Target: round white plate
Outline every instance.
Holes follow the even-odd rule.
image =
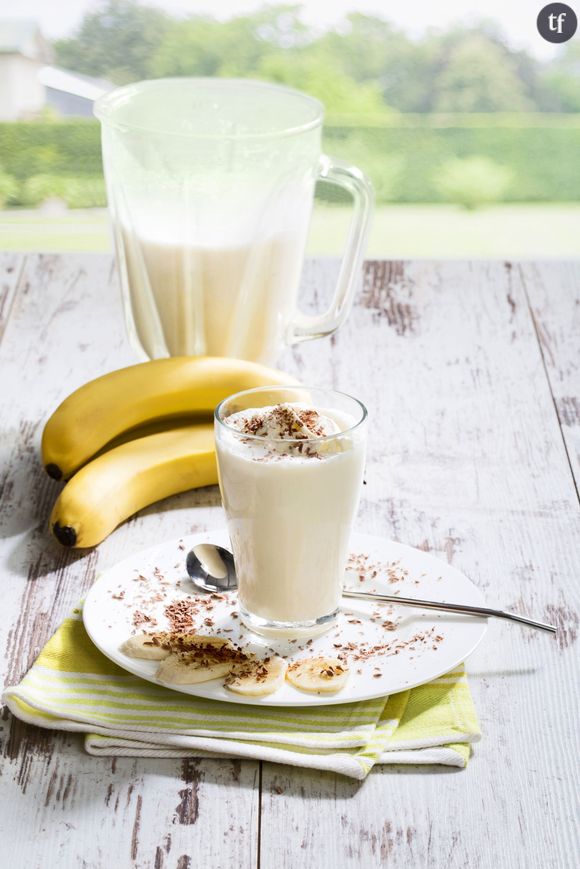
[[[209,542],[230,546],[226,531],[213,531],[173,540],[131,556],[100,575],[86,597],[83,610],[84,625],[93,643],[109,658],[129,672],[154,683],[158,662],[131,658],[120,652],[120,645],[133,633],[170,628],[163,610],[175,600],[191,599],[200,613],[194,617],[193,631],[229,637],[233,642],[265,656],[273,651],[291,660],[318,655],[334,656],[345,650],[351,671],[347,686],[337,694],[325,696],[302,692],[287,683],[274,694],[256,698],[241,696],[227,690],[219,680],[188,686],[184,685],[168,686],[186,694],[236,703],[296,707],[360,701],[398,692],[430,681],[452,670],[474,651],[486,632],[486,618],[447,614],[344,598],[338,627],[309,642],[263,639],[249,633],[236,616],[236,592],[219,601],[195,590],[185,571],[185,555],[196,543]],[[353,534],[351,550],[365,570],[348,570],[344,586],[410,597],[478,605],[486,605],[480,591],[457,569],[417,549],[370,535]],[[152,620],[141,624],[137,612]]]

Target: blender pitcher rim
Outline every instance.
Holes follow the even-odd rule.
[[[94,103],[93,114],[102,124],[124,131],[139,131],[166,137],[206,140],[230,139],[235,140],[267,140],[293,136],[312,130],[322,125],[325,111],[323,103],[316,98],[299,90],[276,83],[247,78],[232,78],[185,76],[174,76],[154,79],[147,79],[118,87],[101,95]],[[226,84],[248,89],[258,86],[258,89],[281,92],[297,97],[316,109],[316,115],[303,123],[266,132],[227,133],[222,131],[213,133],[202,133],[194,131],[169,131],[159,129],[146,123],[137,123],[115,120],[115,102],[132,91],[139,92],[147,90],[153,85],[157,85],[162,82],[184,83],[189,82],[217,85]]]

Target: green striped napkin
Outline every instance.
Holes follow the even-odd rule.
[[[334,771],[362,780],[376,763],[444,764],[465,768],[471,751],[470,744],[480,739],[478,722],[463,666],[424,686],[378,699],[355,703],[294,709],[233,704],[192,697],[145,681],[121,669],[98,651],[86,634],[79,610],[75,610],[52,637],[20,684],[5,690],[4,701],[15,716],[44,728],[85,732],[85,748],[90,754],[114,756],[197,757],[253,758]]]

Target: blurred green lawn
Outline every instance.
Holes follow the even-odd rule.
[[[580,204],[503,205],[469,211],[450,205],[406,205],[380,206],[376,209],[367,252],[368,257],[434,257],[451,258],[474,257],[516,257],[531,258],[580,256]],[[106,210],[78,210],[52,215],[37,211],[12,210],[0,212],[0,250],[56,252],[77,251],[108,251],[112,249]],[[351,214],[347,208],[317,204],[314,212],[309,242],[309,254],[339,255],[343,248]]]

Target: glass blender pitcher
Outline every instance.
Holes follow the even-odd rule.
[[[321,154],[322,105],[316,100],[292,89],[250,80],[178,78],[139,82],[113,91],[96,100],[95,113],[102,123],[103,159],[129,337],[142,358],[182,355],[228,356],[273,364],[285,345],[330,334],[342,324],[351,306],[372,209],[372,188],[361,170]],[[307,316],[297,310],[297,298],[316,182],[321,178],[348,190],[354,202],[354,214],[332,305],[322,316]]]

